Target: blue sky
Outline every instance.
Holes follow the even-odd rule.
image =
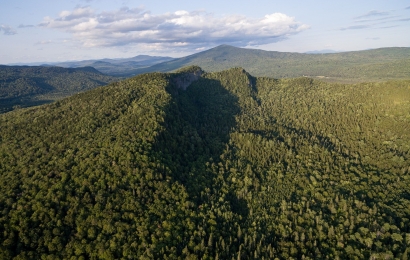
[[[221,44],[228,44],[240,47],[257,48],[267,50],[294,52],[304,52],[320,50],[351,51],[384,47],[410,47],[410,2],[401,0],[354,0],[335,1],[295,0],[277,1],[269,0],[237,1],[213,0],[202,1],[160,0],[142,0],[138,1],[116,0],[12,0],[0,0],[0,64],[75,60],[130,57],[142,54],[179,57],[211,48]]]

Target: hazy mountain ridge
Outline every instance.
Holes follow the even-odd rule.
[[[0,116],[0,205],[3,213],[0,217],[0,257],[5,258],[117,258],[179,259],[194,258],[222,259],[237,258],[257,259],[292,258],[399,258],[407,256],[410,237],[410,198],[408,190],[410,183],[409,127],[410,95],[409,80],[349,85],[328,83],[307,78],[281,79],[254,77],[239,67],[220,72],[204,73],[199,67],[191,67],[174,74],[152,73],[139,76],[82,93],[45,106],[11,112]]]
[[[197,65],[208,71],[217,71],[231,68],[232,67],[242,67],[251,73],[252,75],[279,78],[291,78],[304,76],[325,78],[329,81],[348,82],[382,81],[392,79],[410,79],[410,48],[401,48],[397,47],[369,50],[337,53],[317,54],[310,54],[283,52],[269,51],[239,48],[227,45],[222,45],[212,49],[142,69],[137,72],[141,73],[157,71],[162,72],[169,72],[188,65]]]
[[[128,77],[136,75],[136,70],[142,68],[151,66],[155,64],[172,60],[175,58],[169,57],[155,56],[143,55],[139,55],[131,58],[105,59],[88,60],[78,61],[60,62],[50,64],[53,66],[58,66],[68,68],[76,68],[89,66],[94,68],[103,73],[111,76],[124,77]]]
[[[337,51],[329,49],[325,49],[321,50],[315,50],[304,52],[307,54],[318,54],[333,53],[339,53],[342,51]]]

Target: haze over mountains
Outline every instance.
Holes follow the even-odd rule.
[[[57,66],[70,68],[74,68],[90,66],[105,74],[112,76],[124,77],[136,75],[138,70],[139,69],[151,66],[155,64],[172,60],[175,59],[170,57],[166,57],[143,55],[139,55],[131,58],[117,59],[86,60],[84,61],[54,63],[53,66]]]
[[[92,67],[105,74],[113,76],[117,76],[122,77],[135,75],[137,69],[151,66],[155,64],[167,61],[174,59],[175,58],[169,57],[154,56],[144,55],[139,55],[131,58],[127,58],[109,59],[108,58],[102,59],[85,60],[77,61],[55,62],[48,63],[48,62],[27,63],[13,64],[8,64],[11,66],[17,66],[21,65],[32,66],[55,66],[67,68]]]
[[[316,50],[304,52],[307,54],[317,54],[332,53],[337,53],[342,51],[338,51],[327,49],[323,49],[325,50]]]

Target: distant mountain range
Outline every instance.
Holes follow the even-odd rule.
[[[122,77],[127,77],[132,76],[136,74],[136,70],[154,65],[158,63],[169,61],[175,59],[171,57],[154,56],[144,55],[139,55],[134,57],[130,58],[106,59],[96,59],[76,61],[57,62],[45,63],[47,62],[35,63],[13,64],[10,65],[18,65],[41,66],[55,66],[67,68],[92,67],[103,73],[111,76]]]
[[[359,51],[335,53],[313,54],[270,51],[240,48],[227,45],[222,45],[212,49],[184,57],[157,64],[147,68],[138,69],[136,73],[140,74],[148,72],[169,72],[174,71],[182,67],[192,65],[197,65],[208,71],[218,71],[235,67],[242,67],[251,73],[252,75],[279,78],[291,78],[303,76],[321,78],[329,81],[348,82],[381,81],[391,79],[401,79],[410,78],[410,48],[385,48]]]
[[[332,53],[338,53],[341,51],[337,51],[329,49],[326,49],[322,50],[316,50],[304,52],[307,54],[317,54]]]
[[[0,112],[8,111],[14,106],[29,106],[41,103],[45,100],[52,101],[120,79],[150,72],[173,72],[183,67],[195,65],[199,66],[208,72],[220,71],[235,67],[242,67],[257,77],[286,78],[306,77],[317,78],[326,81],[348,83],[392,80],[401,79],[410,79],[410,48],[385,48],[350,52],[332,53],[300,53],[282,52],[240,48],[227,45],[221,45],[211,49],[181,58],[141,55],[135,57],[123,59],[109,59],[73,61],[45,64],[41,66],[0,66],[0,101]]]
[[[68,68],[76,68],[90,66],[107,75],[125,78],[149,72],[172,72],[186,66],[197,65],[210,72],[223,70],[235,67],[242,67],[254,75],[259,76],[278,78],[313,77],[328,81],[350,83],[372,81],[383,81],[391,79],[410,79],[410,48],[402,47],[396,47],[347,52],[336,52],[332,50],[324,50],[302,53],[267,51],[256,49],[239,48],[227,45],[221,45],[211,49],[180,58],[141,55],[130,58],[89,60],[41,64],[41,66],[56,66]]]
[[[169,57],[154,56],[144,55],[139,55],[131,58],[119,59],[110,59],[92,60],[88,60],[72,62],[65,62],[53,64],[53,66],[57,66],[69,68],[75,68],[89,66],[93,67],[99,71],[110,76],[127,77],[137,74],[138,69],[140,69],[154,65],[160,63],[173,60],[175,58]]]

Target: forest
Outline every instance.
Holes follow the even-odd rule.
[[[148,73],[83,92],[47,105],[17,110],[0,115],[0,259],[409,259],[410,240],[410,79],[354,84],[331,83],[305,77],[286,79],[255,77],[239,67],[217,72],[206,72],[196,65],[171,73]]]
[[[211,49],[162,63],[156,64],[150,67],[138,69],[137,74],[152,72],[172,72],[182,67],[188,66],[197,65],[209,72],[215,72],[228,69],[234,67],[241,67],[254,76],[262,77],[285,78],[293,78],[306,76],[323,80],[328,82],[349,83],[372,82],[377,82],[389,80],[406,79],[410,79],[410,48],[406,47],[394,47],[357,51],[334,53],[314,54],[290,52],[267,51],[259,49],[240,48],[228,45],[221,45]]]
[[[116,81],[119,78],[105,75],[91,67],[73,68],[50,67],[38,66],[10,66],[0,65],[0,113],[8,112],[14,109],[49,103],[65,97]]]

